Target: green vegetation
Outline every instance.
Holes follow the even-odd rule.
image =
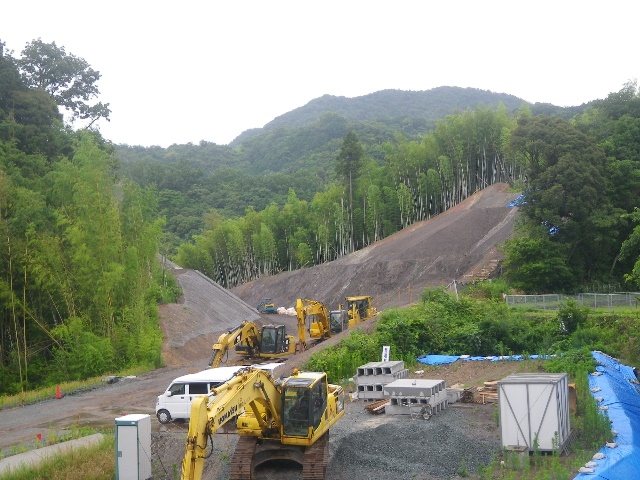
[[[99,94],[96,83],[100,76],[84,60],[68,54],[62,49],[37,40],[27,46],[18,60],[11,57],[0,41],[0,211],[0,357],[0,395],[24,393],[38,387],[95,376],[136,366],[160,364],[161,333],[158,327],[158,302],[175,296],[175,288],[164,275],[157,260],[163,224],[158,214],[155,193],[116,176],[117,163],[112,148],[96,131],[85,129],[75,131],[63,123],[58,107],[68,108],[75,120],[90,123],[101,117],[108,118],[108,107],[100,103],[89,103]]]
[[[88,478],[95,480],[109,480],[115,477],[115,440],[113,434],[105,433],[102,441],[95,445],[87,447],[74,449],[62,454],[54,456],[41,462],[36,466],[24,466],[9,473],[1,474],[0,480],[84,480]],[[86,473],[90,471],[90,476]]]
[[[413,307],[384,311],[373,332],[366,334],[355,331],[337,345],[313,354],[303,368],[328,372],[330,381],[345,382],[360,365],[379,360],[383,345],[391,346],[391,360],[402,360],[411,368],[418,366],[415,358],[422,354],[466,354],[483,356],[499,354],[549,354],[552,358],[529,365],[533,370],[542,369],[548,372],[569,374],[570,382],[575,383],[578,410],[571,420],[574,437],[568,446],[569,455],[562,455],[556,450],[550,456],[534,451],[532,456],[523,458],[505,450],[491,465],[481,468],[474,477],[462,461],[457,475],[488,480],[497,479],[573,479],[578,468],[590,459],[594,452],[611,439],[610,423],[606,415],[599,410],[589,391],[588,376],[597,367],[590,351],[596,349],[634,363],[639,357],[635,347],[640,340],[638,312],[618,315],[595,312],[568,302],[555,313],[525,312],[508,308],[497,300],[506,285],[486,282],[472,287],[458,299],[442,289],[428,289],[423,292],[421,303]],[[622,338],[615,338],[622,331]]]
[[[140,366],[159,365],[161,340],[157,303],[175,299],[177,292],[156,259],[160,252],[185,267],[197,269],[227,288],[266,275],[332,261],[446,210],[488,185],[504,181],[524,192],[518,236],[505,244],[504,274],[510,286],[524,292],[573,292],[600,282],[640,286],[638,269],[640,174],[640,96],[634,81],[606,98],[572,110],[545,105],[529,106],[513,97],[468,89],[442,88],[427,92],[382,92],[352,101],[325,97],[275,120],[263,130],[247,132],[229,147],[204,142],[161,149],[110,145],[92,126],[98,118],[109,119],[109,105],[97,101],[100,75],[85,61],[52,44],[34,40],[16,58],[0,44],[0,254],[0,394],[16,395],[40,387]],[[381,342],[397,345],[396,357],[410,359],[424,349],[494,353],[558,351],[596,344],[635,360],[639,350],[629,320],[621,314],[583,317],[575,308],[560,319],[509,310],[500,302],[474,303],[469,296],[461,301],[431,302],[403,311],[386,311],[376,336],[354,339],[363,355],[378,349]],[[508,291],[507,284],[496,284],[474,295],[493,299]],[[58,108],[66,109],[74,121],[65,124]]]

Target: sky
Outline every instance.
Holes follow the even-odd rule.
[[[65,48],[66,53],[83,58],[102,75],[98,83],[101,101],[110,105],[110,122],[102,120],[97,124],[105,138],[119,144],[149,146],[209,142],[226,145],[247,129],[260,128],[272,120],[325,94],[352,98],[387,89],[422,91],[442,86],[470,87],[511,94],[532,103],[541,102],[564,106],[579,105],[620,90],[627,81],[640,78],[637,29],[640,7],[638,0],[598,2],[563,0],[459,1],[301,0],[221,0],[169,2],[164,0],[29,0],[5,3],[0,12],[0,38],[16,58],[28,43],[36,39]]]

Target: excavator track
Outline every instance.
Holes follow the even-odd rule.
[[[240,436],[230,463],[231,468],[229,480],[251,480],[252,476],[252,460],[256,445],[256,438],[250,437]]]
[[[302,476],[303,480],[324,480],[326,476],[326,471],[328,460],[328,448],[329,432],[326,432],[323,436],[316,441],[313,445],[305,449],[303,469]]]
[[[328,460],[328,431],[310,447],[304,448],[304,452],[301,456],[300,447],[286,446],[279,448],[273,448],[273,444],[261,453],[265,453],[273,459],[290,460],[302,465],[302,480],[324,480],[326,476],[326,471]],[[254,456],[259,450],[255,438],[240,436],[230,463],[230,480],[253,480]],[[262,460],[266,459],[263,455]]]

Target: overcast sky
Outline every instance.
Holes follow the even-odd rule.
[[[471,87],[512,94],[530,102],[544,102],[564,106],[578,105],[620,90],[625,82],[640,77],[637,28],[640,16],[640,2],[633,0],[599,2],[559,0],[549,1],[427,1],[326,0],[264,1],[218,0],[177,2],[138,0],[29,0],[6,2],[0,10],[0,38],[17,57],[28,42],[40,38],[86,60],[102,76],[99,82],[100,100],[111,105],[111,122],[100,121],[102,135],[117,144],[166,146],[204,140],[226,145],[246,129],[262,127],[274,118],[325,94],[352,98],[385,89],[422,91],[441,86]]]

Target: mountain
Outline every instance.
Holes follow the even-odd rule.
[[[260,129],[255,128],[244,132],[231,142],[230,146],[237,146],[250,139],[280,127],[289,128],[300,127],[318,122],[325,114],[330,113],[340,115],[349,121],[358,123],[373,122],[397,126],[400,132],[412,136],[418,132],[424,133],[435,125],[437,120],[450,114],[480,105],[494,107],[502,102],[511,112],[527,102],[510,94],[498,93],[479,89],[444,86],[424,91],[384,90],[362,96],[351,98],[340,96],[325,95],[315,99],[303,106],[277,117]],[[416,122],[407,122],[407,119],[419,120]]]

